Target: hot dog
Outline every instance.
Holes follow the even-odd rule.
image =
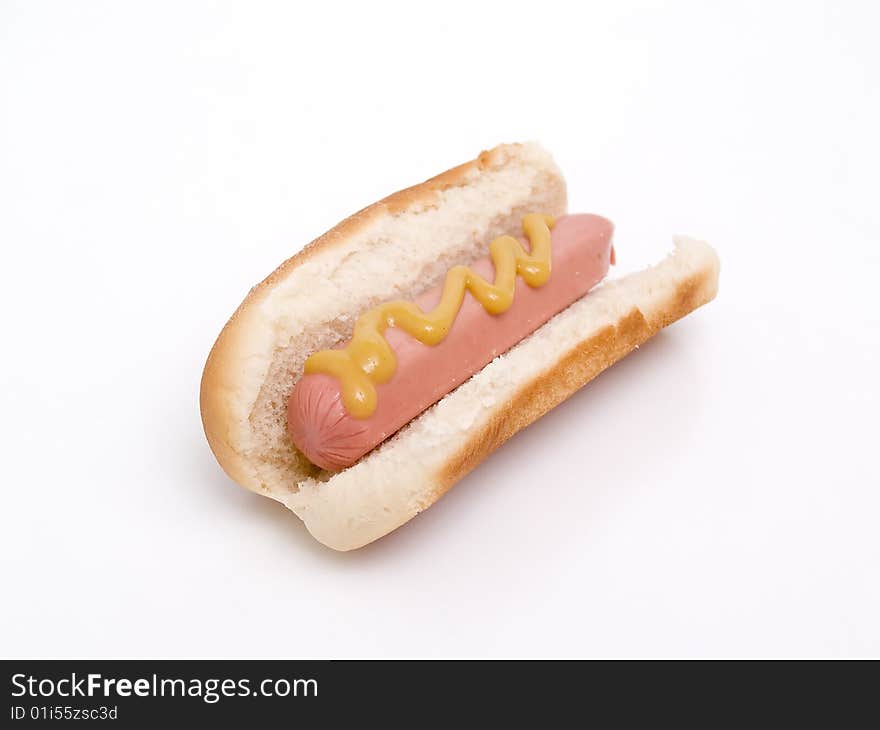
[[[595,215],[563,216],[554,223],[551,236],[552,270],[551,280],[541,287],[531,287],[521,278],[517,278],[512,305],[503,314],[492,315],[473,296],[465,296],[448,335],[438,345],[426,345],[398,329],[388,328],[384,337],[396,355],[396,370],[391,380],[377,387],[377,404],[372,415],[362,419],[352,415],[342,402],[339,379],[323,373],[306,374],[298,381],[288,402],[288,428],[294,444],[310,461],[324,469],[335,471],[349,466],[496,357],[506,351],[574,301],[585,294],[606,275],[612,256],[611,242],[613,227],[610,221]],[[415,305],[425,312],[433,310],[440,302],[443,285],[439,285],[416,298]],[[496,278],[492,260],[487,255],[471,266],[472,270],[489,282]]]
[[[535,144],[502,145],[465,164],[369,206],[313,241],[251,291],[222,330],[208,357],[201,382],[201,414],[208,442],[223,469],[240,485],[281,502],[301,518],[316,539],[337,551],[359,548],[397,528],[430,505],[499,446],[661,329],[715,297],[720,263],[713,249],[699,240],[676,238],[674,253],[649,270],[602,282],[613,260],[612,223],[597,215],[566,215],[565,181],[549,154]]]

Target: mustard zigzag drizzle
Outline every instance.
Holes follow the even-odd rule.
[[[388,382],[396,371],[396,357],[384,337],[385,329],[395,326],[426,345],[437,345],[445,339],[461,307],[467,289],[489,314],[497,315],[505,312],[513,304],[516,275],[521,276],[530,287],[539,287],[546,283],[551,273],[551,230],[555,221],[551,215],[529,214],[523,217],[523,230],[530,243],[531,252],[526,252],[517,239],[508,235],[495,238],[488,247],[495,270],[495,283],[489,283],[468,267],[461,265],[453,267],[447,274],[440,302],[431,312],[426,313],[413,303],[399,300],[382,304],[364,313],[356,322],[352,339],[345,348],[315,352],[305,361],[304,374],[324,373],[339,379],[343,405],[352,416],[359,419],[368,418],[375,410],[377,403],[376,385]]]

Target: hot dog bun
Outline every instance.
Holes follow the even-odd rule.
[[[556,216],[566,212],[565,182],[549,155],[535,144],[500,146],[431,180],[395,194],[346,219],[282,265],[248,295],[222,331],[209,356],[201,383],[201,413],[208,441],[223,469],[240,485],[283,503],[303,520],[314,537],[332,549],[348,550],[363,546],[395,529],[429,506],[504,441],[554,407],[610,365],[665,326],[715,297],[720,263],[707,243],[677,238],[675,252],[654,268],[606,283],[578,301],[437,403],[353,466],[330,477],[296,451],[286,432],[286,402],[309,354],[348,339],[357,315],[384,300],[410,298],[440,281],[452,264],[471,263],[484,254],[488,240],[518,228],[522,215],[536,211]]]

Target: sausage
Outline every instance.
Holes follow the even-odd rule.
[[[543,286],[532,288],[517,277],[513,303],[507,311],[498,315],[489,314],[470,294],[466,294],[460,310],[446,338],[437,345],[425,345],[400,330],[389,328],[384,334],[397,359],[397,368],[391,380],[377,386],[378,404],[369,418],[359,419],[349,414],[341,402],[339,383],[333,376],[322,373],[305,374],[296,384],[288,402],[288,430],[293,443],[314,464],[331,472],[346,468],[485,366],[585,294],[605,276],[614,259],[612,243],[613,223],[597,215],[581,214],[558,217],[551,233],[551,276]],[[440,300],[442,284],[416,297],[415,302],[423,311],[431,311]],[[494,281],[494,267],[488,255],[471,266],[474,271],[489,281]]]

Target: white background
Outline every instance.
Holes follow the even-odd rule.
[[[2,586],[0,652],[6,656],[843,656],[880,654],[880,479],[877,420],[880,364],[880,64],[874,3],[641,3],[357,3],[77,3],[0,3],[0,243],[2,247]],[[216,465],[201,432],[197,390],[203,362],[218,331],[248,289],[294,251],[352,211],[501,142],[536,138],[552,151],[569,179],[571,210],[602,213],[615,220],[619,271],[635,268],[665,255],[674,232],[711,240],[723,262],[719,299],[659,336],[502,449],[433,508],[374,546],[344,555],[314,543],[292,512],[234,486]]]

